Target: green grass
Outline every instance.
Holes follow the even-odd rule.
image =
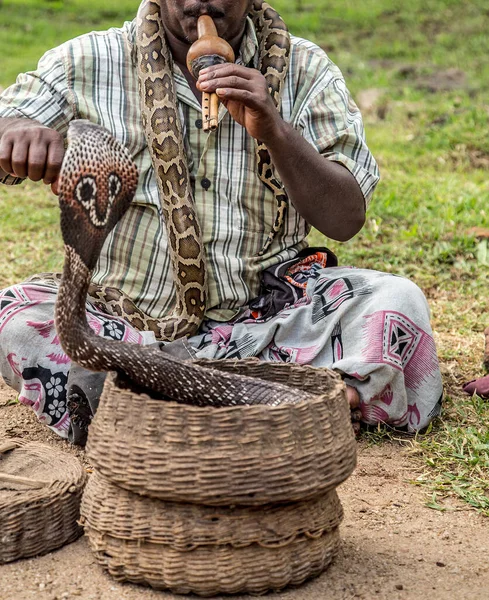
[[[439,510],[447,510],[444,500],[451,496],[456,496],[472,507],[489,517],[489,430],[487,426],[487,403],[479,398],[475,397],[460,406],[452,405],[451,419],[440,423],[435,434],[419,439],[414,446],[414,455],[422,457],[427,467],[426,471],[413,482],[418,485],[428,486],[432,491],[432,496],[427,506]]]
[[[0,6],[0,56],[2,56],[2,67],[0,75],[0,85],[5,87],[14,81],[19,72],[35,69],[38,60],[45,51],[67,40],[92,30],[101,30],[113,26],[120,26],[124,21],[133,19],[138,4],[137,0],[110,0],[103,2],[99,0],[3,0]]]
[[[429,435],[410,440],[422,474],[414,483],[426,487],[429,507],[445,510],[447,496],[459,497],[466,505],[488,514],[489,448],[489,403],[463,396],[460,383],[482,373],[482,330],[488,324],[487,297],[489,278],[489,249],[470,230],[476,226],[489,228],[489,48],[487,0],[410,0],[273,0],[294,33],[312,39],[325,48],[344,73],[354,97],[361,101],[364,90],[374,90],[377,100],[364,114],[368,142],[381,167],[382,179],[369,210],[366,228],[353,240],[345,244],[327,241],[343,262],[409,276],[421,286],[429,299],[447,395],[443,419],[436,421]],[[1,87],[13,82],[18,72],[32,68],[45,50],[82,32],[116,26],[133,17],[139,0],[4,0],[0,7],[0,51],[2,58]],[[0,237],[2,252],[0,287],[32,273],[60,268],[62,260],[56,201],[41,185],[30,184],[16,189],[0,189]],[[316,231],[311,236],[312,243],[325,243]],[[382,431],[366,437],[371,442],[382,438]]]
[[[35,272],[41,272],[60,271],[62,264],[62,243],[59,230],[59,217],[57,207],[57,198],[46,191],[40,189],[40,184],[27,183],[17,190],[0,187],[0,226],[1,256],[0,287],[22,280],[26,276]]]

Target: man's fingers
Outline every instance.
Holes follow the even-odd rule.
[[[51,190],[53,194],[58,195],[59,195],[59,181],[57,178],[51,185]]]
[[[22,178],[26,178],[28,174],[28,163],[27,163],[29,148],[29,144],[22,142],[18,142],[13,145],[11,154],[11,158],[12,172],[16,176]]]
[[[13,169],[11,160],[11,156],[12,152],[13,142],[4,139],[5,137],[4,135],[0,142],[0,167],[4,172],[9,174],[13,174]]]
[[[351,409],[354,410],[358,409],[360,406],[360,397],[358,391],[354,387],[347,385],[346,388],[346,393],[349,404]]]
[[[53,142],[49,145],[48,150],[46,168],[43,181],[47,184],[53,184],[57,179],[60,171],[64,153],[64,147],[62,142],[60,139],[59,141]]]
[[[219,88],[225,88],[242,89],[252,91],[256,88],[250,80],[234,75],[232,75],[225,77],[221,77],[210,80],[198,81],[197,86],[201,91],[212,93]]]
[[[207,80],[235,75],[249,80],[255,77],[259,72],[253,69],[232,63],[223,63],[225,64],[216,65],[202,69],[199,74],[199,79]]]
[[[42,179],[47,183],[52,183],[57,178],[64,153],[63,137],[55,131],[32,121],[19,119],[20,123],[14,124],[4,132],[0,140],[0,170],[21,178],[28,178],[34,181],[38,181]]]
[[[27,160],[27,177],[33,181],[39,181],[44,178],[46,167],[46,146],[34,142],[29,145]]]
[[[216,88],[216,93],[221,99],[226,100],[233,100],[242,104],[249,108],[258,110],[263,107],[263,103],[253,93],[248,90],[235,89],[229,88]]]

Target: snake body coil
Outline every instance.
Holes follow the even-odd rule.
[[[207,297],[207,275],[205,251],[191,189],[172,71],[172,60],[164,37],[158,0],[145,0],[139,9],[136,30],[137,64],[143,125],[157,180],[161,205],[166,227],[176,293],[176,301],[173,311],[162,319],[155,319],[144,313],[119,289],[90,285],[89,293],[110,314],[124,318],[137,329],[153,331],[157,340],[170,341],[195,334],[204,317]],[[259,38],[260,69],[268,84],[270,94],[279,110],[282,90],[288,67],[290,48],[290,39],[284,22],[268,3],[261,0],[254,0],[250,14]],[[277,210],[272,229],[259,254],[265,254],[283,225],[288,201],[285,189],[275,175],[268,150],[264,144],[257,142],[256,150],[258,174],[261,180],[275,195]]]
[[[86,368],[96,371],[117,371],[132,383],[155,396],[201,406],[221,406],[259,404],[275,405],[286,402],[295,403],[311,396],[282,385],[201,367],[188,362],[183,363],[156,349],[105,339],[96,335],[87,323],[85,305],[92,272],[106,236],[128,208],[137,185],[137,170],[127,150],[103,128],[87,121],[79,120],[70,124],[68,135],[68,148],[64,159],[60,181],[61,228],[65,245],[65,262],[55,309],[56,328],[63,348],[71,359]]]

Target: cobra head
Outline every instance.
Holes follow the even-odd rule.
[[[68,142],[59,177],[59,201],[61,212],[61,229],[65,245],[72,247],[82,260],[89,270],[93,269],[98,259],[104,242],[109,233],[127,210],[137,188],[138,176],[137,168],[127,149],[104,128],[85,120],[76,120],[70,124],[67,138]]]

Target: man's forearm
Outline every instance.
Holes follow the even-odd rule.
[[[271,97],[265,77],[258,70],[230,63],[205,68],[200,72],[197,87],[200,91],[217,94],[234,120],[244,127],[251,136],[264,142],[269,149],[274,165],[286,189],[291,202],[302,217],[329,237],[342,241],[350,239],[361,229],[365,220],[365,203],[362,191],[353,175],[339,163],[326,159],[293,128],[281,118]]]
[[[355,178],[348,169],[339,163],[325,159],[299,132],[286,122],[280,121],[274,134],[266,142],[274,165],[287,191],[290,200],[294,207],[305,220],[328,237],[341,241],[346,241],[355,235],[363,227],[365,220],[365,201],[361,190]]]

